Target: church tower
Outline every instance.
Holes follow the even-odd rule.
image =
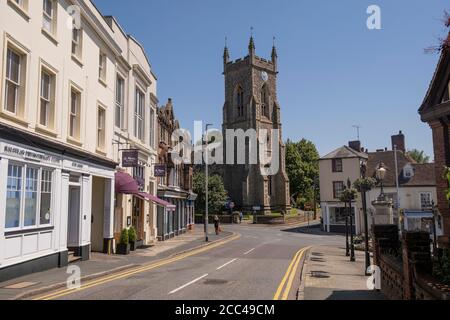
[[[227,159],[227,143],[235,144],[234,153],[234,159],[237,160],[237,153],[242,151],[237,150],[235,141],[226,142],[226,130],[231,129],[235,130],[240,129],[246,131],[250,129],[256,130],[258,136],[261,129],[266,129],[271,134],[273,129],[279,129],[278,141],[271,141],[272,135],[266,138],[269,145],[269,153],[272,145],[278,144],[279,150],[279,170],[273,175],[263,175],[261,171],[259,155],[257,164],[249,164],[247,156],[245,164],[224,164],[224,177],[225,187],[237,208],[246,211],[252,211],[256,206],[261,213],[268,213],[272,211],[281,211],[286,212],[291,209],[290,202],[289,181],[286,173],[285,160],[285,146],[282,139],[282,125],[280,115],[280,108],[277,98],[277,52],[274,43],[270,61],[256,56],[256,49],[254,40],[252,35],[249,42],[247,57],[234,61],[230,61],[229,49],[225,46],[224,53],[225,103],[223,109],[223,135],[225,140],[224,151],[224,160]],[[249,140],[245,142],[247,154],[249,147]]]

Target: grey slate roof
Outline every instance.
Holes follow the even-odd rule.
[[[366,153],[358,152],[355,150],[347,146],[343,146],[335,150],[321,158],[320,160],[336,159],[351,158],[361,158],[368,159],[368,155]]]

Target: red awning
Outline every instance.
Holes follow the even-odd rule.
[[[155,196],[148,193],[142,192],[139,190],[139,186],[136,180],[132,178],[129,174],[122,172],[115,172],[115,192],[117,193],[133,195],[137,196],[147,201],[150,201],[156,204],[165,208],[170,211],[176,211],[176,206]]]
[[[115,175],[115,191],[116,193],[127,194],[135,194],[139,193],[139,188],[138,184],[135,179],[132,178],[129,174],[122,172],[116,172]]]
[[[139,196],[146,200],[154,203],[157,205],[165,207],[168,211],[174,211],[176,210],[176,206],[170,203],[155,196],[148,193],[143,192],[139,192],[138,195]]]

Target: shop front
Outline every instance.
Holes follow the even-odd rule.
[[[162,210],[169,212],[173,212],[176,208],[172,204],[159,198],[158,197],[147,192],[142,191],[139,181],[132,177],[124,171],[118,171],[115,176],[116,217],[115,226],[115,232],[117,240],[121,230],[132,226],[136,229],[139,243],[146,244],[146,227],[153,221],[150,209],[156,204],[158,212]],[[126,207],[130,202],[132,215],[128,216],[124,215],[123,213],[128,211]],[[149,208],[147,213],[146,207]]]
[[[115,163],[111,161],[57,142],[50,142],[34,135],[28,135],[9,128],[6,134],[2,134],[0,145],[0,282],[30,273],[66,266],[70,255],[87,261],[91,250],[106,251],[113,236],[112,197]],[[94,199],[101,199],[101,201],[91,201]]]

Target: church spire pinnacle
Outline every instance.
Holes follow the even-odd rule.
[[[225,37],[225,44],[223,56],[224,69],[225,71],[226,66],[230,60],[229,51],[227,45],[227,37]]]
[[[255,45],[253,35],[253,27],[251,27],[251,35],[249,45],[249,54],[252,56],[256,55],[255,54]]]
[[[275,39],[277,38],[273,37],[273,44],[271,58],[272,58],[272,62],[274,66],[275,71],[277,71],[277,59],[278,57],[276,48],[275,43]]]

